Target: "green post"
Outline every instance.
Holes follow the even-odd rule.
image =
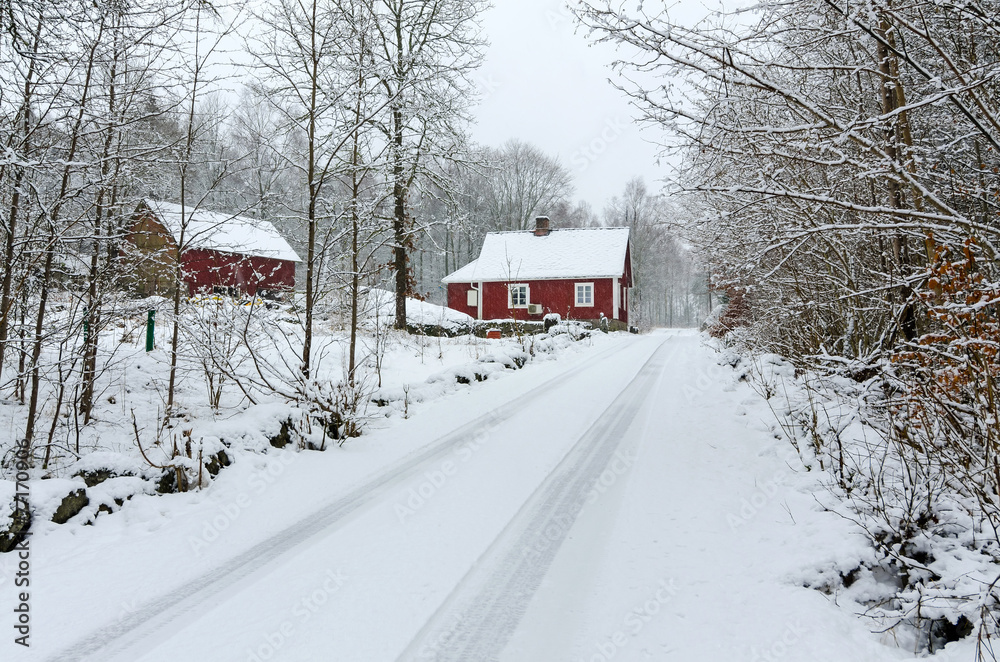
[[[155,313],[154,308],[148,311],[146,338],[146,352],[151,352],[154,348]]]

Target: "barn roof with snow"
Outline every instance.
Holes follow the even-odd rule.
[[[200,209],[184,209],[189,220],[185,234],[185,248],[202,249],[295,262],[302,262],[297,254],[270,222]],[[171,234],[175,242],[179,241],[182,222],[181,205],[147,199],[142,203]]]
[[[555,229],[542,236],[534,231],[498,232],[486,234],[479,258],[444,278],[444,283],[488,282],[518,280],[543,280],[589,278],[614,278],[622,275],[629,244],[629,228],[587,228]]]

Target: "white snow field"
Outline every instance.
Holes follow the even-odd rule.
[[[1,660],[208,661],[212,662],[453,660],[458,661],[757,661],[862,662],[913,658],[869,631],[869,623],[833,597],[801,586],[813,573],[842,555],[858,555],[864,540],[848,522],[821,509],[812,495],[818,486],[775,433],[765,404],[691,332],[667,331],[641,337],[618,334],[607,343],[427,402],[412,417],[326,453],[281,451],[230,467],[204,492],[142,499],[88,527],[64,527],[32,541],[32,647],[27,651],[3,637]],[[972,659],[971,644],[959,643],[933,659]],[[2,558],[7,574],[13,559]]]

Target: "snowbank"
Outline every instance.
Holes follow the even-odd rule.
[[[407,298],[407,323],[414,326],[437,326],[450,331],[457,331],[471,328],[475,321],[473,317],[459,311],[416,299]],[[365,308],[369,311],[369,322],[376,316],[390,324],[395,318],[395,293],[379,289],[370,289],[367,294],[367,300]]]

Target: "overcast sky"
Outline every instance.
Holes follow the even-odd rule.
[[[521,139],[558,158],[575,175],[576,198],[588,201],[599,214],[611,196],[620,194],[627,180],[642,175],[651,189],[656,190],[666,170],[656,165],[657,148],[648,141],[658,138],[647,130],[642,136],[633,122],[635,115],[625,96],[608,82],[614,53],[608,45],[589,46],[584,31],[577,31],[572,17],[564,7],[564,0],[496,0],[496,6],[488,11],[483,22],[491,44],[484,65],[477,75],[483,99],[475,114],[478,121],[471,131],[475,141],[496,147],[511,138]]]

